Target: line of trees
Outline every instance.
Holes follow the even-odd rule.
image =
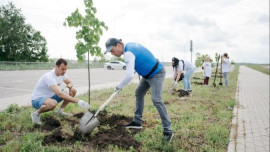
[[[21,10],[16,8],[13,3],[9,3],[8,5],[4,5],[0,6],[0,61],[17,61],[40,62],[48,62],[47,48],[47,44],[46,39],[42,36],[40,32],[36,30],[29,24],[25,24],[25,17],[21,14]]]

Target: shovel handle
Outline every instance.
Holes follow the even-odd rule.
[[[175,86],[173,85],[175,84],[172,84],[168,91],[167,92],[167,93],[171,93],[171,92]]]
[[[95,114],[94,117],[96,117],[100,111],[101,111],[108,105],[106,104],[110,104],[108,103],[120,92],[114,92],[109,98],[108,100],[107,98],[107,100],[98,110]]]

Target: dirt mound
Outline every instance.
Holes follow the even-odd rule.
[[[175,88],[172,92],[172,94],[178,94],[179,97],[189,96],[189,93],[181,89],[177,90]]]
[[[54,143],[55,141],[62,142],[68,137],[70,136],[65,135],[63,131],[62,133],[62,128],[60,127],[56,129],[50,134],[52,135],[45,136],[43,141],[45,144]]]
[[[223,78],[223,76],[221,75],[217,75],[216,78]],[[214,78],[216,76],[214,75],[210,76]]]
[[[44,130],[51,131],[59,127],[60,125],[61,127],[60,121],[51,116],[52,117],[50,117],[45,121],[44,125],[41,126],[41,129]]]
[[[83,117],[84,113],[81,112],[81,113],[74,114],[73,117],[79,118],[79,119]]]
[[[129,149],[129,147],[133,146],[133,148],[138,149],[140,145],[133,137],[131,133],[127,132],[127,130],[123,127],[117,127],[115,128],[114,128],[98,132],[95,136],[91,141],[93,144],[95,148],[105,148],[109,146],[110,144],[115,145],[123,149]]]
[[[192,84],[201,85],[203,85],[203,82],[192,82]]]
[[[116,145],[122,149],[129,149],[132,145],[134,149],[138,149],[141,144],[134,139],[134,135],[141,130],[132,130],[134,129],[128,130],[122,126],[132,120],[132,118],[121,115],[114,115],[108,116],[107,113],[100,113],[100,116],[98,116],[99,121],[100,119],[100,124],[95,132],[91,134],[82,134],[78,129],[76,124],[79,124],[79,119],[83,116],[83,112],[78,114],[75,114],[73,118],[66,119],[65,126],[61,126],[61,123],[53,117],[48,118],[43,126],[41,126],[42,129],[48,131],[52,131],[45,136],[43,141],[43,145],[59,145],[65,146],[63,145],[69,146],[77,141],[79,141],[86,145],[102,150],[102,149],[106,149],[109,145]]]
[[[126,123],[130,123],[128,122],[132,121],[132,118],[121,115],[113,115],[115,114],[112,115],[109,117],[105,115],[103,115],[99,116],[99,121],[100,119],[101,124],[109,124],[110,126],[114,125],[121,126]]]
[[[202,78],[196,77],[191,77],[194,79],[200,79]]]

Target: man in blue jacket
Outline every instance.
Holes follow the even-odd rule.
[[[121,89],[131,81],[134,75],[134,70],[143,77],[140,82],[135,92],[136,100],[136,104],[135,115],[133,121],[125,126],[126,128],[141,129],[143,120],[142,121],[142,117],[144,106],[144,97],[147,91],[151,88],[151,93],[152,101],[158,111],[162,121],[163,135],[167,137],[167,141],[171,141],[174,135],[171,128],[171,121],[166,108],[162,100],[162,94],[163,84],[165,77],[166,73],[162,63],[159,62],[148,49],[141,45],[137,43],[127,43],[125,46],[121,39],[109,38],[105,44],[106,48],[105,54],[109,52],[113,55],[119,57],[124,54],[124,59],[126,63],[126,73],[124,79],[117,86],[114,90],[119,92]]]

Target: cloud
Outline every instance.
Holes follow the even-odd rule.
[[[265,14],[264,14],[260,16],[259,15],[258,21],[261,23],[268,24],[269,26],[269,15]]]
[[[260,41],[262,45],[268,46],[269,49],[269,35],[264,35],[260,37]]]
[[[269,63],[269,1],[239,0],[217,0],[219,1],[207,0],[202,1],[194,0],[185,1],[175,0],[114,0],[110,1],[104,0],[93,0],[94,5],[97,9],[97,17],[109,26],[109,30],[104,32],[99,44],[103,51],[105,42],[110,37],[117,37],[121,38],[126,42],[132,41],[141,43],[151,50],[156,57],[170,62],[172,56],[178,56],[184,59],[190,60],[190,54],[189,47],[190,40],[193,40],[194,46],[193,45],[194,53],[209,54],[213,57],[215,52],[222,53],[227,52],[232,60],[237,61],[258,62]],[[84,9],[83,0],[70,0],[66,1],[62,0],[26,0],[22,1],[18,0],[13,0],[17,8],[21,8],[28,22],[37,30],[41,31],[47,40],[49,53],[52,57],[58,57],[60,56],[68,58],[76,59],[76,53],[74,46],[76,42],[75,35],[76,29],[65,27],[62,24],[67,16],[77,8],[83,13]],[[7,3],[7,0],[1,0],[0,4]]]
[[[209,27],[214,26],[216,25],[214,21],[212,21],[207,18],[199,18],[193,15],[185,14],[186,15],[174,16],[171,20],[170,18],[170,23],[175,24],[186,24],[192,26],[198,26]]]

